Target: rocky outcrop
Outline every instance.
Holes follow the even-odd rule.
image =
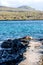
[[[25,48],[29,47],[29,44],[33,49],[33,47],[37,47],[41,45],[39,42],[35,42],[33,38],[28,36],[24,36],[26,37],[15,39],[11,39],[5,40],[1,43],[0,44],[0,64],[3,65],[4,64],[5,65],[9,65],[7,64],[12,65],[16,65],[16,63],[17,63],[23,59],[24,59],[24,54],[23,56],[24,52],[26,52],[27,49]],[[38,43],[39,43],[39,44],[38,45]]]
[[[11,39],[7,39],[9,40],[5,40],[2,44],[1,47],[4,48],[11,48],[12,46],[12,40]]]
[[[14,60],[17,64],[18,59],[19,61],[22,56],[23,58],[23,54],[26,50],[28,43],[29,45],[29,40],[32,39],[28,37],[28,36],[26,37],[25,37],[17,39],[12,39],[14,40],[10,39],[6,40],[5,41],[1,43],[0,48],[0,64],[7,63]]]
[[[29,36],[25,36],[25,37],[19,39],[24,40],[32,40],[33,38]]]

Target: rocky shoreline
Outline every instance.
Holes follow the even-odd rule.
[[[43,39],[37,39],[39,40],[35,39],[31,38],[33,37],[27,36],[22,38],[16,39],[12,39],[14,40],[10,39],[3,41],[5,42],[0,43],[0,65],[9,65],[7,64],[12,65],[19,65],[19,61],[20,62],[25,59],[24,54],[27,50],[28,49],[26,48],[31,46],[32,48],[35,47],[35,48],[40,46],[43,45]],[[37,41],[36,40],[40,42],[36,43],[33,41]],[[43,51],[42,52],[43,54]]]

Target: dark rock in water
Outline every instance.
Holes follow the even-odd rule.
[[[11,48],[12,46],[12,41],[13,40],[9,39],[5,41],[1,44],[2,49],[3,48]]]
[[[22,38],[19,38],[20,42],[22,42],[23,45],[26,46],[28,45],[30,40],[32,40],[32,37],[26,36]]]
[[[2,55],[3,59],[4,57],[5,59],[8,54],[5,50]]]
[[[11,50],[7,50],[8,55],[9,54],[13,54],[14,53],[12,49]]]
[[[3,50],[0,50],[0,59],[2,55],[3,54]]]
[[[43,46],[43,43],[42,44]]]
[[[42,39],[39,39],[39,41],[43,41],[43,37]]]
[[[43,51],[40,51],[41,54],[43,54]]]
[[[15,39],[11,42],[13,42],[13,45],[12,45],[14,52],[18,52],[19,51],[23,48],[24,48],[26,47],[22,44],[21,43],[18,39]]]
[[[26,43],[28,42],[25,40],[21,40],[21,42]]]
[[[1,43],[0,56],[0,63],[7,63],[9,64],[9,61],[13,62],[14,59],[14,62],[18,63],[17,62],[21,59],[19,58],[23,57],[23,53],[25,52],[30,39],[32,39],[28,37],[28,36],[26,37],[25,37],[17,39],[11,40],[12,39],[5,40],[5,41]],[[6,64],[6,65],[7,65],[8,64]],[[14,65],[15,65],[15,64],[14,63]]]
[[[21,45],[21,43],[17,40],[19,39],[15,39],[11,42],[13,42],[13,45],[12,46],[14,51],[17,52],[19,49],[19,45]]]

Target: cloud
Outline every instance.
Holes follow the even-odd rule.
[[[6,6],[10,6],[11,4],[11,6],[17,4],[26,4],[39,2],[43,2],[43,0],[0,0],[1,4]]]
[[[0,0],[0,5],[3,6],[16,7],[23,5],[26,5],[31,6],[37,9],[39,9],[43,8],[43,0]],[[40,7],[39,8],[39,6],[40,6]]]

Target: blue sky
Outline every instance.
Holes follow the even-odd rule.
[[[24,5],[30,6],[34,8],[39,10],[43,10],[43,0],[0,0],[0,6],[7,6],[12,7],[16,7]]]

